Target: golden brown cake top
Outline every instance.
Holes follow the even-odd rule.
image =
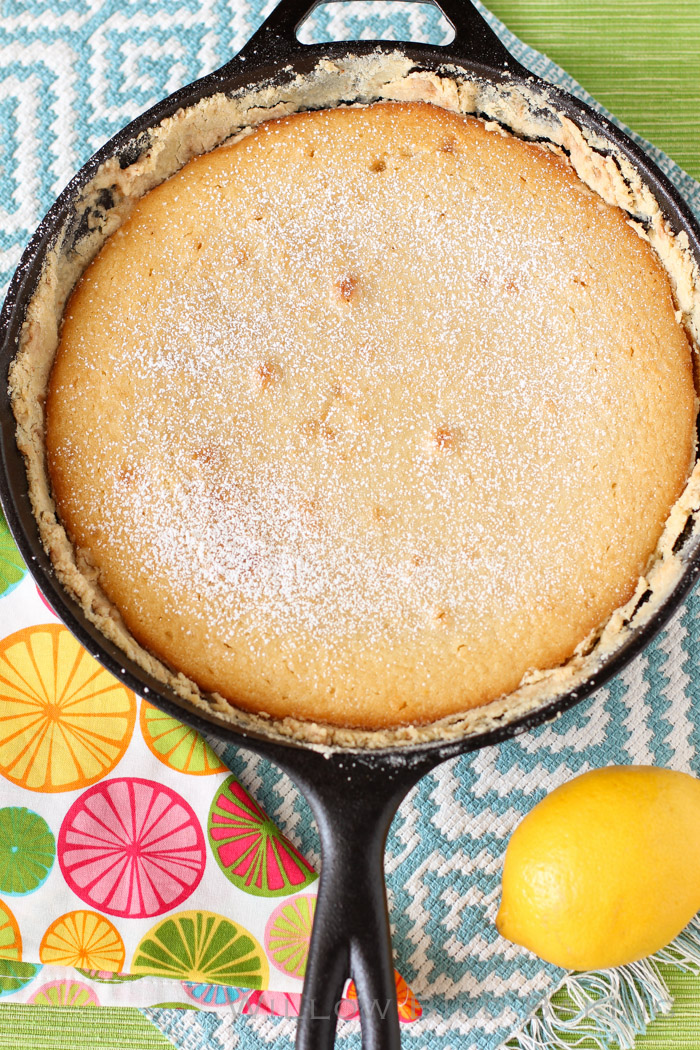
[[[195,160],[143,199],[89,267],[68,306],[46,407],[49,466],[57,507],[70,536],[139,642],[200,685],[250,709],[366,728],[428,721],[514,690],[528,669],[555,666],[632,594],[684,482],[692,459],[695,405],[689,343],[675,316],[669,281],[652,250],[614,209],[587,188],[562,158],[474,120],[423,104],[386,104],[312,112],[269,122],[235,144]]]

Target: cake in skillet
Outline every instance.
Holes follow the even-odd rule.
[[[588,189],[564,158],[485,123],[423,103],[388,103],[301,113],[266,123],[238,141],[192,161],[142,199],[88,268],[68,303],[45,406],[48,466],[57,511],[79,556],[139,642],[165,664],[245,710],[365,729],[420,724],[475,707],[515,689],[528,669],[557,667],[633,593],[687,478],[694,454],[695,396],[689,340],[676,318],[669,276],[624,214]]]

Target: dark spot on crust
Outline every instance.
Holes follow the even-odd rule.
[[[439,425],[433,432],[431,436],[432,444],[436,450],[448,452],[454,450],[457,444],[457,436],[454,430],[447,425]]]
[[[334,284],[334,288],[337,296],[342,302],[349,302],[355,294],[358,286],[358,278],[351,273],[337,279]]]
[[[273,361],[266,360],[259,365],[256,370],[256,374],[260,385],[263,391],[275,384],[282,378],[282,370],[280,365]]]

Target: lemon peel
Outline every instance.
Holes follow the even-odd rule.
[[[613,967],[634,962],[664,947],[678,934],[700,908],[700,781],[688,774],[649,766],[612,766],[582,774],[551,792],[522,820],[510,839],[505,859],[501,905],[495,923],[503,937],[529,949],[545,960],[567,969],[584,970]]]

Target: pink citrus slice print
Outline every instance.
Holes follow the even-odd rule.
[[[241,1013],[249,1015],[264,1014],[276,1016],[291,1017],[299,1017],[301,998],[300,993],[287,993],[271,991],[254,991],[248,997]]]
[[[275,967],[288,975],[302,980],[305,975],[316,900],[316,896],[303,894],[281,903],[272,913],[267,923],[265,933],[265,946],[269,957]]]
[[[301,993],[297,992],[287,993],[265,990],[250,992],[241,1012],[245,1015],[265,1014],[280,1017],[295,1017],[299,1016],[301,1004]],[[338,1019],[343,1020],[350,1020],[359,1016],[359,1008],[356,1000],[343,998],[338,1006]]]
[[[241,786],[232,775],[217,790],[209,815],[208,828],[209,841],[221,870],[234,885],[248,893],[260,896],[274,896],[289,895],[306,887],[318,877],[299,852]]]
[[[84,969],[76,967],[76,971],[84,977],[94,982],[106,984],[119,984],[136,981],[141,979],[139,975],[134,975],[126,973],[115,973],[108,971]]]
[[[62,824],[58,839],[58,856],[61,869],[68,885],[81,900],[102,912],[126,918],[145,918],[158,915],[179,905],[195,890],[203,875],[206,858],[205,838],[194,810],[183,798],[169,787],[142,778],[118,778],[101,782],[83,793],[70,808]]]
[[[52,607],[43,594],[38,586],[36,586],[36,591],[39,598],[52,615],[56,616],[55,612]]]
[[[43,985],[36,991],[29,1001],[32,1005],[57,1006],[99,1006],[99,1001],[95,992],[87,985],[81,982],[61,981],[54,981]]]

